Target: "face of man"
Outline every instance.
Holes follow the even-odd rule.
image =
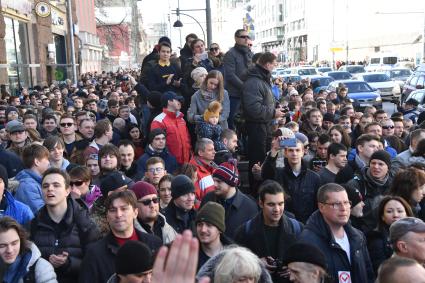
[[[55,119],[46,119],[43,124],[43,128],[48,132],[50,132],[54,131],[57,127]]]
[[[226,147],[229,151],[233,153],[235,152],[238,145],[237,135],[232,135],[234,136],[229,139],[224,139],[223,141]]]
[[[159,210],[159,199],[157,195],[155,194],[151,194],[143,197],[138,200],[137,209],[138,207],[138,218],[144,223],[148,223],[156,220],[158,216]]]
[[[263,67],[270,72],[272,72],[275,67],[276,69],[277,63],[277,61],[276,60],[272,61],[274,62],[266,63],[265,67],[264,65]]]
[[[10,133],[9,136],[12,143],[16,144],[20,144],[24,143],[27,138],[27,132],[25,131],[15,131],[17,132]]]
[[[309,122],[311,125],[315,127],[320,126],[322,125],[322,121],[323,119],[322,115],[320,111],[316,111],[311,113],[310,112]]]
[[[138,274],[132,274],[122,275],[118,275],[120,283],[151,283],[152,281],[152,270]]]
[[[260,200],[259,204],[262,210],[263,217],[266,224],[267,225],[272,226],[277,225],[281,218],[283,214],[284,210],[284,194],[282,193],[278,193],[276,194],[265,194],[264,198],[264,202]]]
[[[387,175],[388,171],[388,167],[386,163],[380,160],[376,159],[372,159],[370,162],[370,172],[373,177],[379,180],[381,180]]]
[[[390,136],[394,135],[395,131],[395,126],[393,121],[388,119],[382,122],[382,132],[383,136]]]
[[[165,135],[161,134],[156,136],[155,136],[153,140],[152,141],[151,146],[156,150],[163,150],[165,147],[166,143],[166,139]]]
[[[350,129],[351,127],[351,121],[348,117],[348,119],[343,119],[339,121],[339,124],[345,129]]]
[[[327,157],[328,148],[330,144],[330,142],[325,142],[327,143],[322,144],[319,142],[317,146],[317,151],[316,149],[317,155],[318,157],[325,160]]]
[[[419,262],[417,263],[424,264],[425,262],[425,233],[422,233],[408,232],[397,242],[397,246],[399,246],[400,248],[401,243],[399,242],[403,242],[403,247],[402,249],[398,248],[403,251],[403,255],[410,258],[414,259]]]
[[[131,167],[132,164],[134,160],[135,155],[133,147],[130,145],[121,145],[119,148],[121,165],[127,168]]]
[[[290,272],[290,281],[296,283],[318,282],[318,277],[316,273],[311,271],[309,268],[306,268],[305,263],[301,262],[293,262],[288,264],[288,268]]]
[[[403,122],[399,121],[395,121],[397,122],[394,122],[394,135],[400,138],[402,137],[404,131],[404,127]]]
[[[359,145],[358,148],[359,155],[360,155],[366,159],[369,160],[373,153],[379,150],[379,142],[375,140],[370,140],[372,141],[366,142],[362,145]]]
[[[216,194],[219,198],[226,199],[228,195],[231,190],[231,186],[224,182],[220,179],[219,178],[213,177],[215,187],[214,190],[215,196]]]
[[[120,110],[119,113],[119,117],[125,120],[129,119],[130,115],[130,109],[128,108],[124,108]]]
[[[361,129],[364,130],[365,126],[368,124],[373,122],[373,118],[371,117],[367,118],[363,118],[363,116],[360,120],[359,124]]]
[[[10,229],[8,230],[0,233],[0,256],[5,264],[9,265],[15,262],[15,261],[19,254],[20,250],[20,244],[21,244],[19,235],[15,229]]]
[[[186,194],[181,196],[175,199],[174,200],[174,204],[178,207],[186,211],[190,210],[193,208],[195,199],[195,193],[188,193]]]
[[[161,163],[156,163],[154,164],[148,165],[147,170],[146,168],[145,176],[149,182],[155,186],[157,186],[160,180],[166,173],[166,171],[164,165]]]
[[[107,211],[107,220],[110,227],[113,233],[117,236],[132,233],[133,229],[133,222],[137,217],[138,213],[138,209],[133,207],[122,199],[119,198],[114,200],[110,206]]]
[[[250,38],[248,34],[249,33],[245,31],[241,31],[235,38],[235,40],[236,44],[246,46],[248,47],[249,40]]]
[[[383,120],[388,118],[387,113],[381,113],[377,114],[375,119],[377,122],[381,122]]]
[[[335,226],[344,226],[348,222],[350,214],[350,203],[346,191],[342,191],[338,192],[328,192],[327,195],[326,203],[319,203],[319,209],[326,222],[330,225]]]
[[[37,129],[37,122],[33,119],[26,119],[24,122],[24,127],[27,129]]]
[[[207,162],[211,162],[214,160],[215,154],[216,153],[214,149],[214,145],[215,144],[211,143],[206,144],[206,145],[204,150],[200,150],[198,151],[199,157],[207,161]]]
[[[74,107],[77,109],[82,109],[83,107],[83,102],[81,98],[78,98],[74,99]]]
[[[302,98],[303,102],[306,103],[304,102],[314,101],[314,99],[313,94],[310,93],[306,93]]]
[[[116,105],[111,106],[108,108],[110,113],[114,116],[118,116],[119,106],[118,104]]]
[[[330,158],[337,168],[341,169],[344,168],[347,163],[347,151],[338,151],[340,152],[336,155],[330,155]]]
[[[70,188],[65,186],[65,180],[62,175],[58,174],[50,174],[45,176],[42,183],[42,187],[43,199],[47,207],[55,207],[64,203],[66,203],[66,200],[70,192]]]
[[[162,61],[168,62],[170,58],[171,54],[171,49],[167,46],[161,46],[159,53],[160,59]]]
[[[111,171],[117,169],[118,163],[117,156],[107,153],[109,154],[106,154],[101,157],[100,158],[100,165],[101,169]]]
[[[215,226],[209,223],[205,222],[198,222],[196,225],[197,236],[201,244],[206,245],[219,241],[220,241],[220,233],[219,229]]]
[[[94,123],[92,120],[88,119],[89,120],[84,120],[81,124],[80,128],[79,126],[79,131],[85,138],[90,139],[94,136]]]
[[[304,155],[304,147],[301,143],[297,142],[297,146],[295,147],[289,147],[285,148],[285,157],[287,158],[290,165],[296,165],[301,163],[302,158]]]
[[[64,118],[60,120],[60,125],[59,123],[61,133],[64,135],[72,135],[75,133],[75,129],[74,120],[70,118]]]

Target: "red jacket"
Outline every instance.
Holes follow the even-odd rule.
[[[168,149],[171,154],[175,156],[179,164],[188,163],[190,159],[191,153],[191,144],[190,137],[186,123],[183,118],[184,114],[180,113],[176,116],[176,113],[168,111],[165,107],[162,113],[156,116],[152,122],[151,126],[151,130],[158,128],[166,129],[166,144]]]
[[[196,156],[193,156],[189,163],[194,165],[197,169],[197,180],[195,184],[195,192],[196,198],[199,204],[207,193],[214,190],[215,187],[214,182],[212,175],[215,169],[214,163],[208,164],[204,162]]]

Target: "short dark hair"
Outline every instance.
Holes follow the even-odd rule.
[[[191,34],[186,35],[185,40],[187,42],[189,38],[197,39],[199,37],[195,34],[193,33],[189,33]]]
[[[29,169],[30,168],[34,165],[36,159],[40,160],[41,159],[45,158],[49,158],[49,152],[47,148],[41,145],[37,144],[31,144],[26,146],[25,146],[22,153],[22,159],[24,167]]]
[[[318,138],[318,143],[322,144],[322,145],[326,143],[331,141],[330,136],[327,134],[320,134]]]
[[[171,182],[172,182],[172,181],[174,177],[174,176],[170,174],[167,174],[165,175],[159,180],[158,187],[159,188],[162,182],[167,182],[165,181]]]
[[[340,143],[331,143],[328,148],[327,151],[327,157],[329,160],[330,156],[330,155],[334,155],[334,156],[340,153],[340,151],[346,151],[347,153],[347,147],[344,145]]]
[[[370,134],[361,134],[357,139],[355,143],[355,146],[356,148],[361,145],[363,146],[366,142],[370,142],[370,141],[374,140],[378,142],[381,142],[380,138],[378,136]]]
[[[85,166],[78,165],[70,169],[69,173],[70,179],[78,179],[82,181],[91,181],[92,178],[91,173],[89,168]]]
[[[285,193],[283,187],[277,182],[273,180],[266,180],[260,185],[259,190],[259,198],[261,202],[264,202],[265,198],[265,195],[268,194],[275,195],[280,193],[284,194],[284,198],[285,197]]]
[[[95,126],[94,130],[94,134],[95,138],[100,138],[108,131],[111,126],[112,128],[112,126],[111,122],[107,119],[103,119],[99,121],[98,121]]]
[[[16,220],[9,216],[4,216],[0,218],[0,233],[4,233],[12,229],[14,229],[17,233],[19,237],[20,241],[20,248],[19,255],[23,254],[29,250],[28,234],[26,231]]]
[[[166,47],[170,49],[171,52],[172,50],[171,45],[169,43],[165,42],[161,42],[158,47],[159,52],[160,51],[162,47]]]
[[[310,119],[310,118],[312,114],[312,113],[319,112],[322,116],[323,118],[323,115],[321,111],[317,108],[313,108],[311,109],[306,112],[306,118],[309,119]]]
[[[125,139],[124,140],[120,140],[120,142],[118,144],[118,149],[121,146],[130,146],[134,149],[132,150],[135,150],[135,146],[133,142],[129,140]]]
[[[44,140],[43,145],[50,151],[54,150],[54,148],[58,145],[60,145],[65,151],[65,144],[63,140],[60,137],[52,135],[50,136],[49,136]]]
[[[268,63],[272,63],[278,58],[273,53],[269,52],[265,52],[259,57],[258,62],[258,64],[262,66],[264,66]]]
[[[223,141],[225,139],[229,140],[230,139],[235,135],[236,135],[236,132],[234,130],[230,129],[223,129],[221,134],[220,139]]]
[[[121,166],[120,161],[120,156],[119,149],[114,145],[110,143],[106,143],[102,148],[101,147],[98,153],[98,163],[100,168],[101,166],[101,158],[102,158],[106,155],[112,155],[116,156],[117,160],[117,168],[118,170]]]
[[[328,193],[337,192],[346,191],[344,187],[338,184],[334,183],[329,183],[320,187],[317,193],[317,201],[320,203],[324,203],[326,202],[328,197],[327,196]]]
[[[383,109],[379,109],[374,113],[374,117],[376,120],[377,115],[382,114],[386,114],[386,111]]]
[[[43,116],[41,123],[44,124],[45,121],[48,120],[54,120],[55,122],[56,123],[57,123],[56,118],[53,114],[47,114]]]
[[[65,188],[69,188],[70,186],[70,178],[67,172],[57,168],[52,167],[48,169],[43,173],[42,179],[42,183],[47,175],[56,174],[58,174],[62,176],[64,180]]]
[[[246,31],[245,29],[237,29],[235,32],[234,36],[237,37],[243,32],[247,32]]]
[[[105,203],[106,213],[111,207],[113,202],[117,199],[121,199],[128,204],[133,207],[133,209],[137,208],[137,199],[133,191],[129,190],[126,190],[122,191],[114,191],[109,194],[106,199],[104,205]]]

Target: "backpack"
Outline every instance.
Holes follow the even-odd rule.
[[[24,276],[23,281],[25,283],[36,283],[35,273],[35,269],[39,259],[37,259],[31,267],[30,265],[30,267],[27,274]]]

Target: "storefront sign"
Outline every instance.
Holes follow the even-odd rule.
[[[61,13],[60,13],[54,9],[52,9],[52,25],[57,26],[58,26],[65,29],[65,22],[64,18],[65,14]]]
[[[1,1],[2,9],[6,9],[6,8],[10,9],[15,10],[19,13],[22,14],[30,15],[32,12],[33,7],[33,3],[31,1],[23,0],[3,0]]]

